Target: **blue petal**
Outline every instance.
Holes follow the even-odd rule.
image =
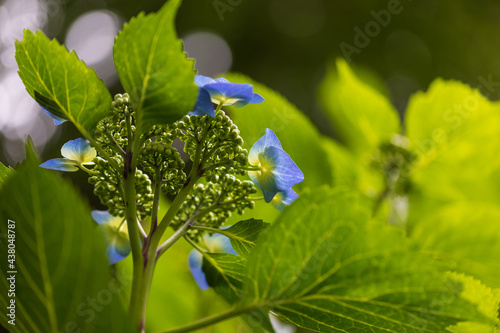
[[[52,118],[54,119],[54,123],[55,125],[59,125],[68,120],[61,117],[57,116],[45,109],[46,108],[41,107],[42,110],[48,115]]]
[[[91,163],[94,158],[95,158],[97,154],[95,149],[91,147],[89,141],[85,139],[81,138],[77,138],[77,139],[69,141],[62,146],[61,151],[62,156],[70,160],[76,161],[77,164],[82,163]]]
[[[289,205],[298,198],[298,194],[293,190],[291,188],[287,190],[279,192],[275,195],[271,202],[275,208],[279,210],[280,211],[282,211],[286,205]]]
[[[63,171],[69,172],[73,172],[78,170],[78,166],[77,168],[78,163],[74,161],[64,158],[56,158],[47,161],[41,164],[40,163],[40,167],[48,169]]]
[[[205,76],[201,75],[195,75],[195,83],[198,87],[202,87],[207,84],[216,82],[215,81],[210,77]]]
[[[124,252],[120,253],[120,251],[118,249],[111,245],[110,244],[107,248],[106,253],[109,263],[110,264],[114,264],[126,258],[130,252],[130,250],[125,254]]]
[[[264,190],[272,192],[284,191],[290,188],[296,184],[304,180],[304,176],[302,172],[287,153],[282,149],[272,146],[266,148],[263,152],[259,154],[259,160],[262,166],[265,170],[259,172],[258,176],[259,184]]]
[[[190,115],[203,115],[207,114],[211,116],[211,117],[215,117],[215,110],[209,94],[205,89],[200,88],[197,100],[193,111],[189,112]]]
[[[234,106],[237,107],[242,107],[248,104],[255,104],[264,102],[264,98],[260,95],[256,93],[253,93],[253,96],[251,100],[247,101],[248,100],[243,100],[236,102]]]
[[[265,101],[264,98],[260,95],[256,93],[254,93],[253,96],[252,100],[248,103],[250,104],[254,104],[261,103]]]
[[[220,77],[222,78],[218,78],[214,80],[214,82],[221,83],[230,83],[227,79]]]
[[[244,84],[224,82],[218,82],[214,83],[206,84],[203,88],[210,94],[212,101],[218,102],[228,100],[241,100],[247,103],[253,98],[253,87],[249,84]],[[236,101],[229,104],[233,104],[238,101]]]
[[[228,237],[221,234],[215,233],[211,236],[207,234],[204,235],[204,240],[209,252],[216,253],[226,253],[233,254],[237,255],[236,251],[234,250]]]
[[[203,255],[196,250],[192,250],[189,255],[189,266],[191,273],[199,287],[203,290],[209,289],[209,285],[206,279],[206,277],[202,269],[202,267]]]
[[[264,135],[254,144],[250,150],[249,155],[249,162],[251,165],[258,166],[260,162],[259,161],[258,155],[265,150],[266,147],[276,147],[282,149],[281,143],[275,134],[271,129],[266,129]]]
[[[114,217],[115,216],[111,215],[108,211],[92,210],[91,215],[95,221],[99,224],[106,223],[110,223]]]

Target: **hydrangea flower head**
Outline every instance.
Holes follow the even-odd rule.
[[[69,141],[63,145],[61,149],[61,153],[64,158],[57,158],[49,160],[39,165],[44,168],[62,171],[68,171],[70,172],[77,171],[80,165],[89,164],[93,164],[93,160],[97,154],[95,149],[91,147],[89,141],[82,138],[80,138],[73,140]]]
[[[229,238],[220,234],[214,234],[210,236],[206,233],[203,238],[205,244],[209,253],[224,253],[237,254],[232,247]],[[192,274],[200,289],[205,290],[210,287],[206,279],[206,277],[202,269],[203,257],[201,253],[196,250],[192,250],[189,255],[189,267]]]
[[[201,75],[195,75],[195,82],[199,89],[199,94],[194,109],[190,114],[195,115],[202,115],[207,114],[213,117],[215,116],[215,110],[213,104],[214,103],[218,105],[222,103],[223,106],[230,105],[234,105],[237,107],[242,107],[248,104],[253,104],[260,103],[264,101],[263,97],[258,94],[253,92],[253,87],[249,84],[232,83],[223,78],[213,79],[209,77]]]
[[[266,129],[265,135],[258,140],[252,147],[249,153],[249,163],[260,168],[258,171],[249,171],[248,173],[251,179],[263,192],[265,201],[269,204],[278,193],[282,192],[275,201],[280,203],[276,205],[282,208],[281,204],[287,204],[292,202],[297,196],[291,187],[304,180],[304,176],[302,172],[287,153],[283,150],[280,142],[272,130]]]
[[[45,109],[46,108],[41,107],[44,113],[45,113],[52,118],[53,118],[54,122],[55,125],[59,125],[63,123],[68,120],[61,117],[57,116]]]
[[[123,218],[114,216],[105,211],[94,210],[91,214],[93,218],[99,225],[99,227],[104,236],[107,247],[106,252],[110,264],[114,264],[126,258],[131,251],[128,232],[127,225]]]

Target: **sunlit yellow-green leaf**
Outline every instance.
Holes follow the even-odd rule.
[[[396,111],[387,98],[378,91],[362,81],[356,76],[345,60],[339,59],[336,63],[336,67],[331,66],[320,88],[320,98],[324,109],[331,120],[333,126],[344,143],[363,160],[367,161],[381,143],[389,141],[392,135],[401,132],[400,120]]]
[[[499,258],[500,250],[500,210],[496,205],[460,202],[445,207],[425,219],[420,220],[413,226],[410,232],[411,237],[418,240],[424,251],[428,251],[439,258],[449,260],[454,269],[475,277],[492,288],[500,288],[500,262]]]

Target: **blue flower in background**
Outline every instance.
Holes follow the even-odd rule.
[[[224,253],[237,254],[232,247],[229,238],[220,234],[214,234],[210,236],[206,233],[203,238],[204,242],[209,253]],[[191,273],[198,285],[202,290],[206,290],[210,287],[207,281],[204,273],[202,269],[203,257],[201,253],[196,250],[192,250],[189,255],[189,266]]]
[[[249,84],[231,83],[227,80],[223,78],[214,79],[201,75],[195,75],[195,82],[199,89],[199,94],[194,109],[190,114],[195,115],[202,115],[207,114],[213,117],[215,116],[215,110],[213,104],[214,103],[218,105],[222,103],[223,106],[230,105],[234,105],[237,107],[242,107],[248,104],[253,104],[260,103],[264,101],[263,97],[258,94],[253,92],[253,87]]]
[[[275,202],[275,206],[279,209],[295,200],[299,196],[290,188],[305,179],[302,172],[287,153],[283,149],[278,139],[272,130],[266,129],[265,135],[258,140],[252,147],[249,153],[249,163],[253,166],[259,167],[261,170],[248,172],[250,178],[263,192],[265,201],[269,204],[278,193],[280,193]]]
[[[123,217],[116,217],[112,215],[107,211],[95,210],[91,212],[93,218],[99,225],[99,227],[104,236],[107,248],[106,249],[106,253],[110,264],[114,264],[127,257],[131,250],[128,233],[127,224]]]
[[[64,158],[57,158],[49,160],[41,164],[40,167],[56,170],[63,171],[68,171],[70,172],[77,171],[79,166],[86,164],[93,164],[93,160],[96,156],[96,150],[90,146],[89,141],[82,138],[80,138],[73,140],[69,141],[63,145],[61,149],[61,153]]]
[[[47,110],[45,108],[41,107],[44,112],[49,116],[54,119],[54,123],[55,125],[59,125],[63,123],[68,120],[61,117],[57,116],[53,114]]]

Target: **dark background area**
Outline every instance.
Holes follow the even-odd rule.
[[[345,50],[357,49],[347,57],[355,67],[369,69],[387,86],[386,92],[400,112],[403,113],[409,94],[424,88],[435,78],[457,79],[479,88],[492,99],[500,98],[500,75],[500,38],[500,4],[496,1],[434,0],[369,0],[339,1],[317,0],[184,0],[177,17],[177,30],[181,38],[202,32],[187,52],[198,60],[200,73],[216,75],[218,68],[244,73],[278,91],[295,104],[327,135],[334,135],[333,130],[327,125],[317,100],[317,88],[328,66],[337,57],[346,56]],[[15,94],[11,82],[15,82],[12,45],[15,39],[22,38],[22,28],[41,29],[50,37],[55,37],[62,43],[66,43],[69,28],[83,15],[99,10],[114,18],[117,28],[141,11],[150,12],[158,10],[165,1],[92,0],[5,0],[0,2],[0,52],[0,137],[1,143],[0,162],[13,166],[23,159],[23,143],[27,135],[31,135],[37,145],[43,160],[60,156],[59,149],[64,142],[75,138],[76,132],[69,123],[55,128],[50,119],[30,103],[33,113],[26,116],[33,124],[23,127],[20,119],[14,128],[11,119],[27,110],[21,100],[30,99],[27,93],[18,87]],[[215,43],[203,39],[205,35],[218,37],[231,51],[232,63],[220,66],[217,53],[210,59],[201,59]],[[109,71],[113,67],[109,53],[107,58],[95,66],[98,73],[108,70],[106,82],[112,93],[122,92],[119,82]],[[104,44],[96,37],[86,41],[86,49],[97,53]],[[85,23],[78,33],[85,35],[94,32],[100,23]],[[46,128],[43,140],[32,134],[40,128],[42,123]],[[81,173],[68,176],[77,182],[87,182]]]

